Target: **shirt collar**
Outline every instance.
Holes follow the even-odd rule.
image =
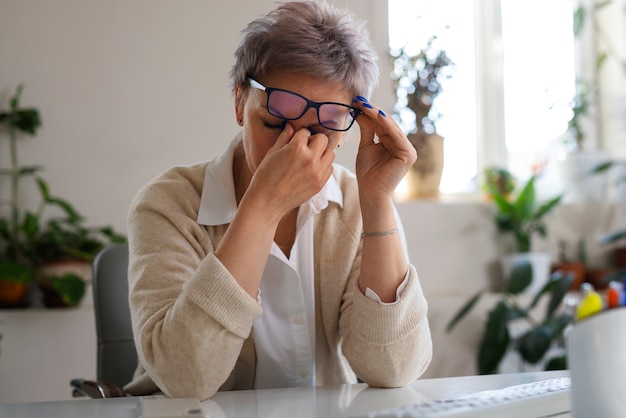
[[[234,183],[232,172],[233,160],[235,151],[241,140],[241,136],[239,134],[223,154],[208,163],[205,174],[197,220],[199,224],[210,226],[226,224],[231,222],[237,210]],[[302,205],[307,208],[307,212],[314,214],[318,213],[328,206],[329,202],[334,202],[343,208],[343,194],[334,176],[331,176],[321,191]]]

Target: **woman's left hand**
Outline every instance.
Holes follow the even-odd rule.
[[[356,172],[361,196],[374,200],[392,197],[394,191],[415,161],[417,157],[417,152],[395,120],[370,102],[358,97],[352,104],[363,112],[357,118],[360,127],[361,135],[359,149],[356,160]],[[375,135],[378,139],[378,144],[374,142]]]

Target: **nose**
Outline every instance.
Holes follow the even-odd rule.
[[[322,132],[322,128],[319,124],[316,108],[309,108],[300,118],[293,120],[289,121],[292,125],[296,131],[302,128],[308,128],[311,132],[315,133]]]

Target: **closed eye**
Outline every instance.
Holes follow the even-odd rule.
[[[282,130],[283,126],[283,124],[272,124],[265,122],[263,122],[264,127],[271,129]]]

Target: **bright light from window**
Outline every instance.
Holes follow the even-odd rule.
[[[502,15],[490,20],[484,7],[477,7],[477,0],[389,0],[389,37],[391,50],[405,47],[409,54],[416,54],[434,34],[437,48],[443,49],[454,63],[453,77],[444,82],[442,93],[436,98],[435,107],[442,116],[436,122],[437,132],[444,137],[444,169],[440,190],[444,193],[457,193],[475,190],[477,173],[482,169],[478,165],[478,151],[483,147],[497,146],[486,138],[506,143],[506,155],[499,155],[499,159],[518,177],[528,176],[533,166],[553,157],[572,114],[569,106],[575,92],[574,39],[572,29],[573,0],[499,0]],[[477,40],[475,24],[502,28],[502,66],[492,79],[481,78],[491,64],[476,61]],[[504,108],[498,117],[504,119],[504,138],[493,127],[483,126],[485,130],[492,129],[491,135],[483,133],[478,137],[478,120],[490,125],[490,113],[476,88],[481,79],[486,85],[482,92],[504,91]],[[499,52],[500,45],[494,48],[495,39],[484,39],[481,50]]]
[[[574,40],[572,27],[573,9],[571,0],[527,0],[523,2],[516,0],[501,0],[504,59],[504,72],[505,134],[510,169],[519,176],[528,175],[529,169],[536,164],[545,163],[553,149],[559,149],[562,142],[560,136],[564,134],[567,128],[567,122],[572,116],[570,101],[575,95],[575,73]]]
[[[405,47],[408,54],[417,54],[432,36],[438,36],[433,46],[444,50],[454,63],[453,76],[442,85],[443,92],[437,97],[434,108],[442,115],[436,122],[437,132],[444,137],[444,168],[440,189],[444,193],[460,192],[466,187],[477,171],[476,110],[476,95],[473,8],[473,2],[465,0],[433,0],[429,1],[389,0],[389,27],[390,49],[397,49]]]

